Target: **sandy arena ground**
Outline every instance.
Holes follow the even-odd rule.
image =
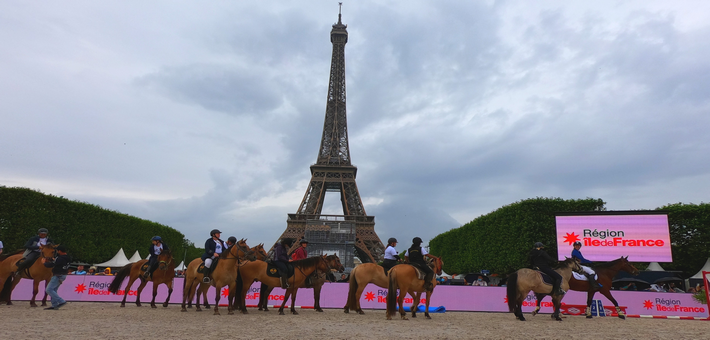
[[[467,339],[474,338],[497,339],[683,339],[707,339],[710,333],[710,322],[689,320],[633,319],[622,320],[614,317],[596,318],[589,320],[579,316],[567,317],[561,322],[555,322],[547,315],[531,316],[527,313],[528,322],[516,321],[511,313],[490,313],[450,312],[439,314],[431,314],[433,320],[426,320],[421,313],[417,318],[406,321],[398,319],[386,321],[384,311],[377,310],[366,311],[366,315],[344,314],[342,310],[331,309],[321,313],[305,309],[298,315],[277,316],[277,310],[273,309],[266,314],[250,307],[250,314],[227,315],[227,310],[220,308],[221,316],[215,316],[211,311],[195,312],[193,308],[187,312],[180,312],[179,304],[155,309],[130,305],[121,309],[118,303],[89,303],[71,302],[58,311],[45,310],[41,307],[31,308],[27,301],[18,301],[12,306],[0,305],[0,332],[2,339],[28,339],[33,338],[66,339],[226,339],[234,338],[247,339],[299,338],[304,339],[371,339],[375,338],[396,339]]]

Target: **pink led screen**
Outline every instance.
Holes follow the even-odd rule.
[[[643,214],[633,213],[625,214],[617,212],[607,213],[576,215],[557,215],[556,219],[558,254],[559,261],[571,256],[574,241],[578,241],[582,243],[581,251],[584,257],[592,261],[611,261],[627,255],[630,262],[672,262],[668,219],[667,214]]]

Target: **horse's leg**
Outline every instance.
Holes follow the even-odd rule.
[[[150,304],[151,308],[157,308],[155,301],[157,295],[158,287],[159,284],[155,283],[157,282],[153,282],[152,293],[152,299]]]
[[[365,314],[361,307],[360,303],[360,299],[363,292],[367,285],[367,282],[363,285],[359,284],[355,293],[355,304],[356,302],[355,311],[359,314]],[[354,279],[357,280],[357,278]]]
[[[268,312],[269,311],[268,306],[268,297],[273,290],[274,287],[264,285],[263,287],[266,287],[266,291],[261,291],[260,293],[260,297],[259,301],[260,305],[259,310],[264,310],[262,311]]]
[[[403,306],[404,299],[406,296],[406,290],[401,287],[399,287],[399,291],[400,293],[397,299],[398,304],[401,318],[403,320],[409,320],[406,316],[406,312],[404,311]]]
[[[136,304],[139,308],[140,307],[142,306],[140,300],[140,298],[142,291],[146,285],[148,281],[141,278],[139,287],[137,288],[136,295]]]
[[[203,301],[207,299],[206,292],[204,295],[202,291],[204,289],[203,286],[202,282],[198,282],[195,286],[195,290],[193,294],[195,298],[195,303],[196,311],[202,311],[201,297],[203,297]],[[210,288],[208,287],[205,289],[207,290]],[[209,309],[211,307],[205,307]]]
[[[181,306],[181,312],[187,312],[186,305],[189,295],[189,291],[192,287],[192,283],[188,283],[188,277],[185,277],[184,281],[183,290],[183,298]],[[189,304],[188,307],[189,309]]]
[[[593,318],[591,311],[591,306],[595,292],[593,291],[588,291],[587,301],[585,311],[586,318],[589,319]]]
[[[214,315],[221,315],[218,309],[220,298],[222,286],[215,284],[216,292],[215,296],[215,300]]]
[[[560,315],[560,309],[562,296],[553,296],[554,313],[553,314],[554,319],[558,321],[562,321],[562,319]]]
[[[416,313],[418,309],[418,305],[421,298],[421,292],[410,292],[410,296],[412,296],[413,302],[412,307],[411,305],[412,318],[416,318]]]
[[[519,289],[517,293],[517,298],[515,308],[515,316],[521,321],[526,321],[526,320],[522,312],[522,305],[527,295],[527,291],[524,295]]]
[[[166,300],[163,304],[163,307],[168,307],[169,302],[171,295],[173,291],[173,279],[171,279],[166,285],[168,288],[168,295]]]
[[[625,319],[626,317],[624,313],[619,306],[617,302],[611,294],[609,287],[605,285],[600,292],[608,299],[614,304],[618,317],[622,319]]]
[[[532,314],[534,316],[538,313],[541,307],[541,303],[544,298],[547,294],[541,293],[535,293],[536,299],[536,307]]]
[[[296,298],[298,289],[296,288],[295,288],[291,298],[291,310],[292,314],[296,315],[300,314],[296,311],[295,307],[296,303]]]
[[[433,290],[426,292],[425,311],[425,318],[427,319],[431,319],[429,312],[430,298],[433,292]]]
[[[204,305],[205,308],[210,309],[211,307],[208,301],[207,294],[210,286],[211,285],[207,284],[200,283],[200,289],[197,291],[199,292],[201,291],[203,295],[203,299]],[[205,288],[201,288],[204,284]]]
[[[282,304],[279,309],[279,315],[285,315],[283,311],[285,305],[289,298],[290,297],[292,288],[290,287],[286,290],[285,295]]]
[[[120,307],[125,307],[126,300],[130,289],[134,281],[135,280],[130,277],[128,282],[127,285],[124,290],[124,294]]]
[[[46,292],[46,288],[48,285],[51,279],[51,278],[44,281],[45,283],[45,290],[44,297],[43,297],[41,306],[45,306],[47,305],[46,300],[47,302],[48,293]]]
[[[314,286],[314,298],[315,302],[314,303],[314,307],[315,311],[319,312],[323,312],[323,311],[320,306],[320,295],[322,287],[322,283],[319,285]]]
[[[233,283],[231,283],[227,286],[228,288],[228,293],[227,297],[228,303],[228,315],[232,315],[234,314],[233,299],[235,294],[234,292],[235,288]]]
[[[12,283],[11,284],[10,291],[7,295],[7,298],[6,305],[9,305],[8,306],[13,304],[11,300],[11,295],[13,291],[17,285],[21,280],[21,278],[19,276],[14,278]],[[9,275],[13,275],[12,273]]]
[[[37,307],[36,300],[36,296],[38,293],[39,281],[37,280],[33,280],[33,294],[30,302],[30,306],[33,307]]]
[[[246,295],[251,286],[251,283],[247,283],[250,281],[245,281],[244,276],[242,276],[243,283],[242,288],[242,289],[239,293],[239,297],[242,310],[242,314],[248,314],[248,311],[246,307]],[[261,294],[264,292],[260,292],[260,297],[261,299]]]

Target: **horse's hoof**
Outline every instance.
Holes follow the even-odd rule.
[[[389,316],[388,315],[386,319],[388,320],[392,320],[393,319]]]
[[[416,318],[417,317],[416,314],[412,314],[412,318]]]
[[[534,316],[539,312],[535,311],[534,311],[530,314],[533,316]]]
[[[197,307],[196,312],[200,312],[203,310],[199,308],[198,309]]]
[[[365,314],[364,311],[360,310],[359,309],[358,314],[363,315]]]
[[[425,317],[426,319],[430,319],[432,318],[428,315],[426,315]]]
[[[187,312],[187,309],[186,308],[182,308],[181,311],[182,312]]]
[[[349,315],[349,310],[350,309],[346,308],[344,309],[344,313],[348,313]]]
[[[213,315],[222,315],[217,311],[215,311]]]
[[[520,317],[519,320],[521,321],[525,321],[527,320],[523,317]]]
[[[323,310],[319,308],[315,310],[317,311],[315,312],[323,312]]]
[[[409,320],[406,316],[402,316],[402,318],[400,319],[405,320]]]
[[[279,315],[284,315],[286,314],[282,311],[279,311]]]
[[[120,305],[121,308],[125,308],[125,305],[123,304]]]
[[[229,315],[234,315],[234,312],[233,311],[229,311],[228,314]]]
[[[163,306],[163,307],[167,308],[168,307],[168,303],[164,303]]]
[[[292,314],[294,315],[298,315],[299,313],[298,312],[294,310],[293,312],[292,310]]]
[[[248,314],[248,311],[246,310],[242,310],[242,314]]]
[[[594,317],[591,315],[587,315],[586,317],[587,319],[591,319]]]

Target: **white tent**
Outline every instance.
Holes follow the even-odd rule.
[[[647,268],[646,271],[665,271],[660,265],[658,262],[651,262]]]
[[[142,260],[142,258],[138,250],[137,249],[133,256],[129,259],[127,260],[132,263],[137,262],[141,260]]]
[[[186,269],[184,261],[183,261],[174,269],[177,270],[184,270]]]
[[[130,263],[124,252],[123,248],[121,248],[111,260],[102,263],[94,264],[94,266],[101,267],[122,267]]]
[[[702,279],[703,277],[702,272],[705,271],[710,272],[710,259],[709,257],[705,264],[700,270],[700,271],[690,278],[695,279]]]

